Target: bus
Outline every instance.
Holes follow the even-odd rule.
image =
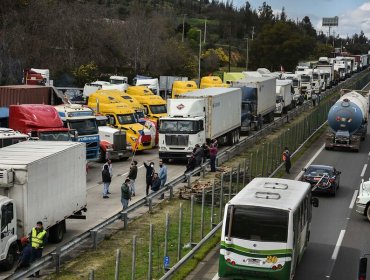
[[[311,198],[311,188],[309,183],[292,180],[275,178],[255,178],[225,205],[225,210],[221,238],[219,261],[219,277],[238,279],[293,279],[296,267],[302,257],[309,240],[312,214],[312,206],[318,207],[318,198]]]

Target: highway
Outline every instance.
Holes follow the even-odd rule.
[[[324,195],[317,195],[321,204],[317,208],[313,208],[313,214],[311,228],[311,238],[307,249],[297,269],[294,279],[301,280],[318,280],[325,279],[342,280],[357,279],[359,259],[365,253],[370,253],[370,224],[365,217],[355,212],[355,202],[360,184],[362,179],[370,181],[370,139],[369,135],[362,143],[358,153],[336,150],[324,150],[324,136],[322,136],[293,167],[290,175],[286,174],[283,178],[299,179],[303,173],[302,168],[312,164],[332,165],[342,172],[340,180],[340,188],[335,197]],[[187,279],[201,279],[224,280],[217,275],[218,263],[218,252],[217,248],[207,256],[207,258]],[[366,134],[370,135],[370,126]]]

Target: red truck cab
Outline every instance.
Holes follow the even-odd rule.
[[[20,105],[9,105],[9,127],[17,131],[27,134],[40,140],[53,141],[72,141],[71,134],[71,130],[63,126],[63,122],[60,117],[56,109],[52,105],[34,104],[24,104]]]

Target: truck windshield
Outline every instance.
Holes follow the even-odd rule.
[[[145,115],[143,111],[138,110],[138,111],[135,112],[137,120],[138,119],[146,118],[145,117]]]
[[[68,120],[70,129],[76,129],[78,133],[78,135],[85,135],[98,134],[98,128],[95,117],[94,119],[86,119],[72,120]]]
[[[233,205],[233,214],[230,237],[247,240],[267,242],[276,242],[287,243],[288,231],[289,212],[285,210],[254,206],[247,206]],[[225,235],[229,236],[229,231],[230,208],[229,206],[225,229]]]
[[[314,80],[315,80],[319,79],[319,75],[318,74],[314,74],[312,75],[313,79]]]
[[[120,114],[122,115],[117,115],[118,122],[122,125],[129,124],[137,123],[137,120],[134,114]]]
[[[195,133],[199,131],[200,131],[199,123],[198,121],[184,120],[161,120],[160,123],[159,132],[162,133]]]
[[[166,114],[167,112],[167,110],[166,105],[151,105],[150,108],[152,114]]]
[[[40,132],[39,134],[39,138],[40,140],[49,141],[71,141],[71,138],[69,133],[65,131],[61,132],[59,131],[57,132]]]
[[[301,82],[310,82],[311,81],[311,77],[309,76],[301,76]]]
[[[298,87],[299,85],[299,83],[297,79],[293,79],[293,87]]]

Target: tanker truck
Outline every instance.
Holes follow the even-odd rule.
[[[329,129],[327,133],[325,147],[326,149],[343,148],[358,152],[360,147],[360,142],[366,138],[367,126],[369,107],[369,91],[341,89],[341,98],[330,108],[328,115],[328,121]]]

